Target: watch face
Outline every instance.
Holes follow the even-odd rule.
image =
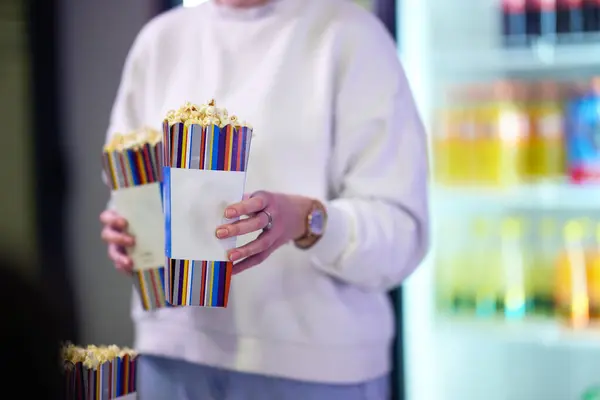
[[[319,236],[323,234],[324,226],[324,213],[320,210],[316,209],[311,212],[309,222],[309,229],[311,234],[315,235],[319,235]]]

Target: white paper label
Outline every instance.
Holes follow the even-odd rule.
[[[130,394],[122,396],[115,398],[115,400],[137,400],[137,394],[135,393],[130,393]]]
[[[112,192],[112,200],[116,211],[128,221],[128,232],[135,237],[136,245],[128,252],[134,264],[134,269],[139,270],[149,269],[164,265],[164,221],[159,183],[153,183],[134,187],[116,190]]]
[[[196,170],[171,168],[168,180],[164,184],[169,184],[170,197],[165,204],[171,207],[164,211],[170,215],[170,221],[166,227],[171,230],[167,234],[167,246],[170,250],[170,257],[174,259],[212,261],[227,261],[227,251],[236,246],[236,238],[218,239],[215,234],[217,227],[229,221],[224,216],[225,207],[241,201],[243,194],[245,182],[245,172],[231,171]]]

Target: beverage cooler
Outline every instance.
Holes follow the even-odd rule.
[[[397,0],[398,49],[429,133],[431,171],[430,184],[432,248],[422,267],[404,284],[402,317],[406,400],[569,400],[600,399],[600,175],[600,79],[594,77],[600,74],[600,1],[562,0],[551,1],[497,0]]]

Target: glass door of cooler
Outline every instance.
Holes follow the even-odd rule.
[[[398,0],[399,52],[430,135],[432,250],[420,269],[409,280],[404,287],[404,342],[407,400],[569,400],[600,398],[600,230],[600,86],[593,76],[600,75],[600,1]]]

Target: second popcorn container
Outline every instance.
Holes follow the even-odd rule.
[[[166,271],[165,288],[167,300],[171,305],[180,306],[227,307],[233,263],[227,260],[227,251],[236,246],[236,239],[216,239],[215,228],[229,221],[224,217],[224,211],[227,206],[242,200],[245,184],[248,159],[253,130],[249,125],[239,123],[235,116],[229,117],[226,110],[217,108],[213,99],[208,105],[197,106],[187,103],[177,111],[170,111],[163,123],[164,163],[163,171],[164,187],[163,191],[165,222],[165,261]]]
[[[164,291],[164,258],[162,250],[164,246],[164,220],[162,210],[161,190],[162,180],[162,160],[163,150],[160,132],[146,128],[125,135],[115,134],[104,148],[103,155],[104,171],[111,189],[111,202],[115,210],[128,221],[127,231],[135,237],[135,246],[128,252],[134,264],[133,279],[142,305],[145,310],[152,310],[168,306]]]

